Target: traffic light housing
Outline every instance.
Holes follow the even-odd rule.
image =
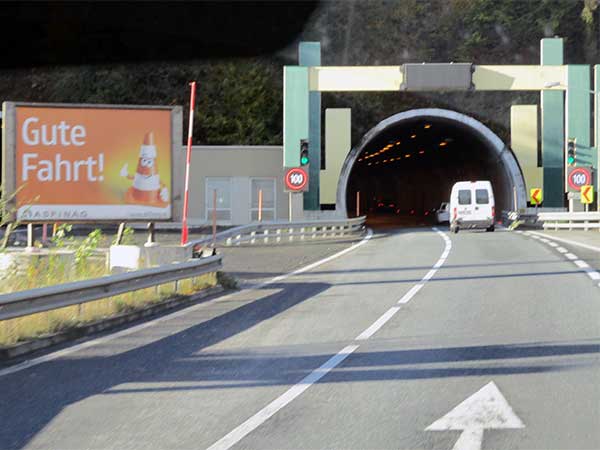
[[[309,164],[309,151],[308,140],[302,139],[300,142],[300,164],[301,166],[305,166]]]
[[[567,144],[567,164],[568,166],[572,166],[576,165],[576,139],[569,138]]]

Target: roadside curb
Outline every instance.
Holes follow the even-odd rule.
[[[190,304],[199,300],[203,300],[208,297],[228,291],[222,287],[218,285],[188,296],[179,295],[168,299],[162,302],[150,305],[138,310],[125,313],[112,317],[103,319],[51,335],[47,335],[0,349],[0,360],[5,362],[15,358],[65,342],[71,341],[117,327],[137,320],[155,315],[161,312],[170,310],[186,304]]]

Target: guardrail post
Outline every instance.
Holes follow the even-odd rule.
[[[251,238],[250,243],[253,244],[255,243],[256,239],[255,240],[256,232],[254,231],[253,230],[250,234]]]
[[[241,234],[238,234],[236,237],[236,242],[237,240],[236,245],[238,245],[239,246],[241,242],[241,236],[242,238]]]
[[[268,233],[269,235],[268,229],[265,229],[263,233],[264,239],[264,243],[268,243]]]
[[[305,239],[305,234],[304,236],[305,230],[305,228],[303,227],[301,227],[301,234],[300,239],[303,240]]]
[[[276,233],[277,235],[276,241],[278,244],[281,240],[281,229],[277,229]]]
[[[316,237],[316,235],[317,227],[312,227],[313,234],[312,235],[312,239],[315,239]]]
[[[290,242],[293,241],[294,236],[293,235],[294,230],[293,228],[289,228],[289,240]]]
[[[230,237],[226,239],[226,246],[231,246],[232,240],[232,238]]]

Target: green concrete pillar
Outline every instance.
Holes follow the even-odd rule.
[[[309,190],[304,193],[304,210],[320,210],[319,198],[321,158],[321,92],[309,92],[309,156],[310,160],[309,175]],[[301,42],[299,45],[299,65],[304,67],[317,66],[321,66],[321,53],[320,42]]]
[[[303,139],[308,139],[309,131],[309,119],[308,70],[306,67],[290,66],[284,66],[284,96],[283,141],[284,145],[283,160],[284,167],[298,167],[300,164],[300,141]]]
[[[597,154],[591,146],[590,132],[591,128],[591,120],[590,69],[588,65],[567,65],[566,115],[566,138],[576,138],[576,164],[582,166],[597,166]]]
[[[564,207],[564,185],[563,181],[564,155],[564,101],[563,92],[557,92],[541,91],[541,115],[542,149],[544,205],[548,207]],[[541,39],[541,65],[563,65],[563,40],[559,38]]]

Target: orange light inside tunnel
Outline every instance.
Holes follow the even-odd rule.
[[[424,154],[425,152],[425,150],[421,150],[420,149],[419,154]]]
[[[411,136],[412,140],[413,139],[417,137],[417,136],[418,135],[414,134],[412,135]]]
[[[438,145],[441,147],[447,146],[447,142],[442,142]]]
[[[426,124],[425,123],[424,128],[427,129],[431,128],[431,124]]]

